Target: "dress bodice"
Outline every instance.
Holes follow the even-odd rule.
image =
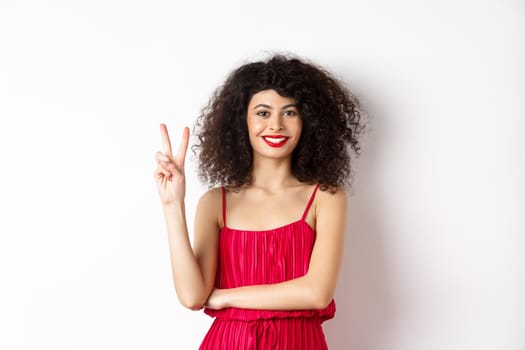
[[[226,207],[225,194],[223,188],[223,218],[224,226],[220,232],[218,269],[216,279],[216,287],[221,289],[263,284],[272,284],[282,282],[304,276],[308,270],[310,259],[316,236],[316,231],[304,220],[310,207],[318,187],[317,185],[312,194],[301,219],[273,229],[256,231],[232,229],[227,226],[225,211]],[[324,320],[334,317],[335,313],[335,302],[333,299],[325,309],[305,310],[264,310],[233,308],[227,308],[219,310],[205,309],[204,312],[210,316],[229,319],[246,320],[298,317],[317,317]]]

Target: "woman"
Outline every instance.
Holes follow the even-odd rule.
[[[202,111],[196,126],[198,142],[193,148],[199,155],[200,178],[212,188],[200,198],[196,212],[193,250],[188,237],[184,205],[185,191],[184,161],[188,145],[189,129],[185,128],[178,153],[173,156],[166,125],[160,127],[165,152],[156,152],[157,168],[154,172],[167,226],[174,284],[178,298],[185,307],[195,310],[205,307],[205,313],[215,318],[199,349],[327,349],[321,323],[335,315],[334,292],[343,255],[346,218],[347,196],[344,186],[349,184],[350,164],[349,148],[359,155],[358,138],[362,130],[357,99],[325,70],[303,60],[276,55],[267,60],[244,65],[233,71]]]

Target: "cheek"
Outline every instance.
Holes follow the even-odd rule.
[[[292,129],[296,134],[300,135],[302,131],[302,120],[298,119],[297,119],[290,125],[290,129]]]
[[[265,127],[262,122],[261,122],[257,120],[250,120],[248,124],[248,129],[251,135],[254,134],[256,134],[262,132],[265,128]]]

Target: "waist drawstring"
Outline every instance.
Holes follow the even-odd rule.
[[[259,320],[250,322],[249,327],[252,335],[248,349],[258,350],[261,349],[273,349],[277,346],[278,342],[278,336],[276,328],[273,319],[267,320]]]

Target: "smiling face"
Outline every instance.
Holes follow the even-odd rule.
[[[302,121],[295,99],[281,96],[274,90],[263,90],[253,95],[248,105],[247,122],[250,142],[254,153],[254,157],[259,156],[267,158],[283,158],[290,157],[298,142],[302,131]]]

